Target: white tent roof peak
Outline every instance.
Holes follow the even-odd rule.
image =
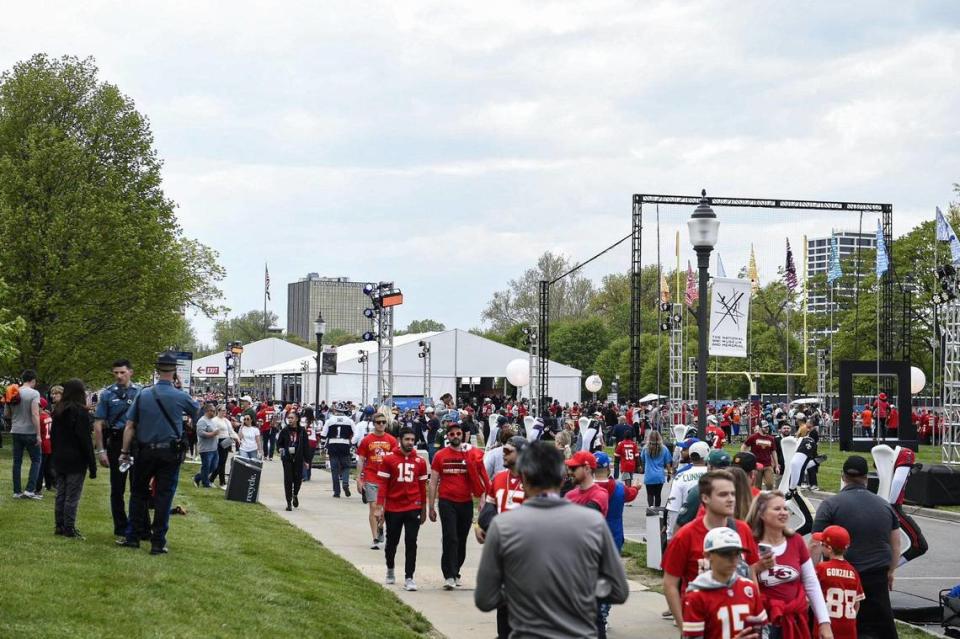
[[[244,349],[241,358],[242,375],[252,375],[255,370],[272,366],[289,360],[293,358],[313,354],[312,350],[275,337],[271,337],[243,345]],[[223,378],[226,364],[224,352],[218,352],[193,361],[192,373],[198,377],[215,378]]]

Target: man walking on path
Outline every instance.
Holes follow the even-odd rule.
[[[374,418],[374,432],[363,437],[357,449],[358,461],[358,474],[357,483],[358,491],[368,507],[368,519],[373,539],[370,549],[379,550],[383,540],[383,532],[381,523],[377,517],[376,512],[379,484],[378,472],[385,456],[397,447],[397,440],[391,435],[385,433],[387,418],[382,414],[376,414]]]
[[[129,531],[125,494],[129,472],[121,472],[119,460],[128,411],[134,402],[140,390],[139,386],[131,382],[133,370],[128,359],[118,359],[113,363],[112,372],[115,382],[100,394],[94,417],[94,436],[100,465],[110,469],[110,500],[113,523],[113,532],[115,537],[125,537]]]
[[[466,555],[466,544],[473,518],[473,507],[472,494],[467,465],[467,455],[462,449],[462,429],[459,423],[447,420],[445,415],[444,421],[448,423],[446,434],[448,446],[437,452],[433,459],[429,487],[429,517],[432,522],[437,522],[436,502],[439,497],[439,514],[442,531],[442,545],[441,568],[445,580],[444,589],[450,590],[461,585],[460,570]]]
[[[405,559],[405,576],[404,589],[408,591],[418,590],[414,578],[417,554],[417,542],[420,526],[426,522],[426,489],[428,470],[426,462],[418,454],[415,448],[416,437],[414,431],[407,426],[399,430],[400,449],[386,456],[378,472],[380,487],[377,494],[377,507],[376,512],[378,519],[386,521],[386,541],[385,556],[387,569],[385,583],[391,585],[395,583],[395,556],[402,530],[404,533]]]
[[[604,518],[589,508],[581,508],[558,495],[564,472],[563,454],[550,442],[534,442],[525,448],[518,461],[526,500],[508,515],[495,518],[487,532],[474,595],[475,605],[485,612],[506,604],[514,636],[597,637],[597,603],[624,603],[628,596],[628,586],[623,566]],[[557,549],[563,549],[563,570],[557,569]],[[544,534],[549,534],[550,543],[544,543]]]
[[[37,489],[42,464],[40,422],[40,393],[35,390],[37,374],[29,369],[22,372],[18,400],[14,403],[8,403],[5,408],[6,415],[11,421],[11,432],[13,443],[13,460],[12,473],[14,498],[41,499]],[[24,449],[28,453],[31,463],[25,492],[21,492],[21,470]]]
[[[340,498],[341,486],[347,498],[351,496],[349,483],[350,463],[350,449],[354,434],[354,422],[347,414],[335,414],[331,411],[330,417],[324,423],[321,433],[321,438],[327,451],[329,466],[333,483],[333,497]]]

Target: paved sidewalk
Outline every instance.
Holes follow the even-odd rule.
[[[312,481],[304,483],[300,493],[300,508],[286,513],[282,482],[282,468],[279,461],[265,463],[260,490],[260,502],[312,536],[329,549],[353,564],[365,575],[381,584],[386,573],[383,551],[370,550],[370,533],[366,517],[367,509],[354,489],[351,498],[333,499],[329,472],[314,469]],[[441,634],[451,637],[496,637],[496,619],[494,613],[482,613],[473,604],[473,588],[482,548],[473,538],[468,543],[466,560],[462,572],[464,588],[454,591],[443,591],[440,567],[440,524],[428,522],[421,529],[418,542],[418,562],[415,578],[420,589],[416,592],[402,591],[404,551],[402,541],[397,553],[396,562],[399,585],[384,586],[394,591],[401,600],[424,615]],[[626,604],[613,607],[610,617],[611,629],[608,637],[619,638],[642,636],[652,639],[675,639],[677,634],[672,624],[661,619],[660,614],[665,608],[664,597],[631,580],[631,593]]]

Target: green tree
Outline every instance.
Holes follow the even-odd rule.
[[[2,278],[0,278],[0,367],[9,371],[19,355],[18,342],[25,329],[25,323],[22,318],[13,314],[8,307],[10,289]]]
[[[551,328],[550,341],[550,359],[571,366],[582,371],[584,379],[593,372],[592,367],[598,356],[609,343],[609,335],[603,321],[598,316],[581,320],[571,320],[559,322]]]
[[[93,59],[50,58],[40,53],[0,75],[0,225],[8,231],[0,245],[0,265],[9,276],[9,311],[25,320],[26,328],[17,340],[17,367],[35,367],[43,380],[59,380],[72,375],[96,382],[108,378],[109,362],[118,355],[130,358],[140,369],[146,369],[158,352],[176,339],[183,309],[196,309],[210,316],[222,311],[218,286],[224,275],[214,251],[184,236],[174,214],[175,205],[162,191],[160,164],[147,120],[116,86],[100,81]]]
[[[262,310],[252,310],[235,317],[216,321],[213,332],[215,344],[218,350],[223,350],[230,341],[239,341],[246,344],[260,340],[270,336],[265,327],[273,326],[278,320],[278,316],[271,311],[267,311],[266,320]]]
[[[363,340],[361,337],[350,333],[341,329],[333,329],[326,335],[324,337],[323,341],[324,345],[341,346],[346,344],[359,342]]]
[[[409,323],[405,330],[397,332],[396,335],[430,332],[439,332],[445,330],[445,326],[443,323],[430,319],[425,319],[421,320],[414,320]]]

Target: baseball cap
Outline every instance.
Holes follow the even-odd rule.
[[[852,455],[845,460],[842,469],[843,473],[852,476],[866,476],[868,473],[868,465],[866,460],[864,457],[857,455]]]
[[[709,446],[706,442],[698,441],[690,446],[689,451],[691,455],[698,455],[699,459],[705,460],[709,454],[710,450]]]
[[[242,402],[246,402],[251,403],[253,402],[252,397],[248,395],[245,395],[240,398],[241,403]]]
[[[608,468],[610,465],[610,460],[609,456],[606,452],[598,451],[594,453],[594,457],[596,461],[597,468]]]
[[[704,552],[712,552],[731,549],[743,550],[743,545],[739,533],[725,526],[722,526],[709,530],[704,538],[703,547]]]
[[[455,410],[452,410],[444,414],[440,422],[450,422],[453,424],[459,425],[459,412]]]
[[[500,426],[506,424],[508,420],[505,416],[502,415],[497,418],[497,425]],[[432,409],[427,409],[430,410],[432,413]]]
[[[597,468],[597,459],[590,453],[586,451],[578,451],[569,459],[565,461],[566,467],[573,468],[586,465],[593,469]]]
[[[433,413],[435,412],[433,407],[431,406],[429,406],[425,408],[425,413]]]
[[[712,450],[707,457],[707,465],[716,468],[725,468],[731,465],[731,456],[725,451],[717,449],[719,450]]]
[[[851,541],[848,531],[843,527],[836,525],[830,525],[821,532],[816,532],[812,534],[813,539],[829,546],[837,552],[842,552],[849,547]]]
[[[757,461],[756,457],[753,453],[746,451],[740,451],[735,454],[732,460],[732,465],[740,468],[749,474],[750,473],[757,469]]]

